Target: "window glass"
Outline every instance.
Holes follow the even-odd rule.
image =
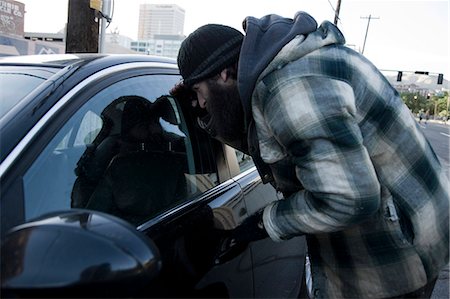
[[[74,141],[74,146],[85,146],[92,143],[100,131],[103,125],[101,117],[94,112],[88,111],[84,116]]]
[[[176,76],[153,75],[136,77],[121,81],[110,86],[97,93],[64,124],[24,175],[25,213],[26,220],[36,217],[48,212],[73,208],[83,208],[97,210],[118,216],[136,225],[141,224],[158,214],[190,199],[218,184],[216,173],[197,173],[192,146],[186,124],[174,98],[166,96],[171,87],[180,79]]]
[[[22,99],[59,70],[58,68],[42,67],[34,67],[12,66],[0,66],[0,119]]]
[[[236,155],[240,170],[241,173],[253,167],[254,165],[254,163],[250,155],[248,155],[240,151],[236,150]]]

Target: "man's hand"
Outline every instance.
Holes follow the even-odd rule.
[[[231,235],[230,239],[231,242],[240,243],[248,243],[266,238],[269,236],[264,228],[262,216],[264,210],[262,209],[249,217],[243,222],[233,230],[231,231]]]
[[[221,230],[218,233],[222,239],[219,252],[215,258],[215,263],[219,264],[230,260],[241,254],[247,247],[250,242],[259,240],[269,237],[263,226],[263,219],[262,221],[263,210],[260,210],[248,218],[241,224],[232,230]]]

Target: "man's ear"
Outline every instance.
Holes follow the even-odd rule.
[[[222,83],[227,84],[233,82],[234,77],[233,79],[232,73],[229,68],[225,68],[220,72],[219,77],[222,82]]]
[[[229,78],[229,73],[227,69],[226,68],[222,70],[219,75],[221,80],[224,82],[226,82]]]

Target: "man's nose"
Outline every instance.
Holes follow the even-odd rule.
[[[200,107],[204,109],[205,107],[206,109],[206,101],[202,96],[198,96],[198,102]]]

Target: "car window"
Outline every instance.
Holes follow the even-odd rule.
[[[180,79],[176,76],[164,75],[149,75],[130,78],[111,85],[92,96],[80,109],[67,120],[26,172],[23,178],[25,202],[25,220],[29,220],[51,211],[79,208],[97,210],[118,216],[136,225],[141,224],[158,214],[188,200],[217,185],[218,181],[216,172],[198,173],[194,158],[194,151],[187,125],[175,100],[167,95],[171,87]]]
[[[237,159],[239,166],[239,168],[241,173],[251,168],[255,165],[251,156],[244,153],[238,150],[235,150]]]
[[[44,67],[34,67],[0,66],[0,119],[23,98],[59,70],[58,68]]]
[[[84,116],[77,133],[74,142],[74,146],[81,146],[91,144],[102,128],[103,124],[101,117],[94,112],[88,111]]]

